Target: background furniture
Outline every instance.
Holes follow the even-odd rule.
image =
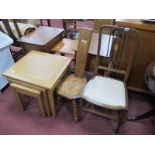
[[[114,19],[95,19],[94,22],[94,30],[100,31],[99,30],[102,25],[114,25],[115,21]]]
[[[78,42],[78,40],[75,40],[64,38],[50,50],[55,53],[60,53],[62,55],[68,54],[71,55],[75,55],[75,50],[77,50]]]
[[[22,55],[24,51],[23,50],[19,41],[17,40],[23,36],[28,34],[34,30],[35,30],[36,27],[31,24],[19,23],[16,19],[12,19],[11,21],[7,19],[1,19],[0,24],[0,31],[1,31],[8,35],[12,38],[14,42],[13,41],[13,46],[17,47],[18,49],[19,50],[14,50],[17,48],[11,48],[11,52],[15,61]]]
[[[84,106],[84,110],[113,120],[118,122],[118,125],[115,131],[117,134],[122,118],[122,112],[128,109],[127,100],[127,96],[126,83],[131,67],[131,65],[133,61],[134,54],[136,50],[138,38],[138,33],[136,30],[132,29],[114,26],[103,26],[100,28],[99,35],[99,40],[97,57],[95,73],[93,77],[86,85],[84,89],[82,94],[82,98],[90,103],[88,106]],[[102,41],[103,35],[109,35],[109,39],[106,57],[104,58],[104,62],[101,62],[100,58],[100,54],[102,50],[104,50],[102,46]],[[106,113],[101,110],[106,109],[107,109],[111,111],[115,111],[119,112],[119,116],[118,117],[114,116],[110,113]],[[128,58],[128,62],[124,66],[123,63],[123,57],[127,57]],[[130,46],[130,55],[127,55],[127,46],[129,49],[129,44]],[[100,110],[93,107],[96,106],[100,108]],[[106,41],[105,44],[107,44]]]
[[[148,65],[155,60],[155,24],[153,23],[145,23],[140,20],[134,19],[122,19],[120,20],[116,20],[115,24],[119,26],[127,27],[132,28],[139,30],[140,34],[139,48],[138,48],[134,63],[133,64],[132,70],[127,82],[128,89],[138,92],[150,94],[152,95],[152,94],[146,85],[144,79],[145,72]],[[129,49],[128,52],[130,52]],[[127,61],[126,58],[125,61]]]
[[[87,56],[90,42],[91,38],[92,31],[88,29],[80,29],[80,34],[78,42],[78,49],[76,55],[76,56],[75,75],[72,74],[66,77],[65,78],[58,87],[57,94],[68,99],[72,100],[73,112],[74,120],[77,121],[79,120],[77,105],[77,99],[81,98],[80,97],[81,91],[83,90],[84,86],[86,83],[86,78],[84,78],[84,72]]]
[[[8,69],[13,63],[14,65],[14,61],[11,54],[9,46],[13,43],[13,40],[9,37],[3,33],[1,31],[0,34],[0,94],[2,90],[8,83],[5,77],[1,75],[3,74],[2,73]]]
[[[47,24],[50,28],[51,26],[50,19],[46,19]],[[44,19],[40,19],[41,26],[45,25],[43,24],[43,20],[46,20]]]
[[[76,29],[76,20],[74,19],[62,19],[63,28],[65,31],[65,37],[67,37],[67,33],[68,29],[69,26],[74,24],[74,29]]]
[[[98,46],[99,34],[99,28],[104,25],[114,25],[115,21],[114,19],[95,19],[94,21],[94,25],[92,37],[89,49],[89,50],[88,54],[89,53],[88,57],[89,61],[87,61],[86,68],[86,70],[93,72],[94,72],[96,63],[96,58]],[[102,42],[104,48],[108,47],[107,46],[106,36],[103,40],[102,38],[103,44]],[[100,55],[103,56],[104,56],[104,52],[101,51]]]
[[[155,62],[151,62],[153,63],[150,63],[146,70],[145,75],[145,82],[149,89],[154,95],[155,93]],[[135,116],[129,116],[128,119],[129,121],[133,121],[147,118],[151,116],[155,116],[155,110],[154,101],[153,99],[155,98],[152,98],[153,104],[153,108],[149,111],[139,115]]]
[[[47,52],[51,52],[51,48],[55,46],[62,38],[62,35],[64,31],[63,29],[50,27],[45,26],[41,26],[34,31],[28,35],[21,37],[19,40],[22,44],[25,51],[28,52],[32,50],[37,50]]]
[[[25,35],[28,34],[28,31],[32,30],[32,31],[36,29],[36,26],[33,25],[29,23],[25,23],[19,22],[21,20],[14,19],[10,20],[6,19],[1,19],[0,24],[2,28],[2,32],[3,31],[11,37],[15,40],[16,38],[16,40]]]
[[[30,96],[32,91],[33,93],[31,94],[38,94],[37,97],[39,96],[41,98],[39,94],[40,93],[44,99],[43,101],[44,109],[46,113],[46,115],[51,116],[52,113],[53,118],[56,114],[55,107],[54,95],[54,91],[57,85],[66,72],[71,61],[71,59],[66,57],[59,56],[46,53],[45,52],[31,51],[17,62],[2,75],[6,76],[9,83],[17,85],[21,88],[16,89],[18,92],[18,89],[23,89],[19,91],[22,95],[22,90],[29,92]]]

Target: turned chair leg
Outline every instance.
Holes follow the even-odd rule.
[[[78,113],[78,111],[76,99],[73,99],[72,102],[73,113],[74,119],[76,122],[79,120]]]

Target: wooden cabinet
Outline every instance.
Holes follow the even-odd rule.
[[[125,20],[116,20],[115,24],[119,26],[127,27],[132,28],[139,30],[140,34],[140,38],[139,47],[134,60],[130,75],[128,79],[127,84],[129,89],[144,93],[150,93],[145,83],[144,78],[145,72],[147,67],[151,62],[155,60],[155,23],[145,23],[140,20],[135,20],[137,19],[131,20],[133,19],[127,19],[129,20],[123,19]]]

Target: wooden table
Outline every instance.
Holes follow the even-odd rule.
[[[45,92],[45,96],[47,97],[47,102],[49,102],[44,104],[48,104],[50,109],[51,114],[54,116],[56,115],[55,105],[54,98],[54,91],[57,85],[66,72],[71,61],[71,59],[66,57],[55,55],[37,51],[31,51],[5,72],[3,75],[7,77],[7,80],[11,83],[17,84],[24,87],[25,86],[31,89],[38,90],[44,92]]]
[[[75,54],[75,50],[77,50],[78,42],[78,40],[75,40],[64,38],[57,44],[55,45],[57,46],[55,46],[50,50],[55,53],[58,52],[59,54],[59,51],[62,55],[67,53],[68,54],[74,55]]]
[[[98,45],[99,34],[98,31],[94,31],[92,34],[92,36],[89,48],[87,61],[86,66],[86,70],[93,72],[95,68],[96,58],[97,53]],[[78,45],[78,40],[67,39],[65,38],[62,40],[51,49],[52,52],[56,53],[57,52],[62,54],[60,55],[65,55],[66,53],[68,54],[75,55],[75,51],[77,51]],[[109,39],[107,35],[104,35],[102,41],[102,50],[100,54],[101,57],[102,55],[102,57],[107,55],[106,50],[107,52],[107,44],[105,43],[108,43],[108,39]]]
[[[50,52],[51,48],[55,46],[62,38],[62,35],[64,31],[64,29],[58,28],[49,27],[45,26],[40,26],[40,27],[36,29],[36,30],[31,33],[20,38],[19,40],[22,44],[25,51],[28,52],[32,50],[37,50],[46,52]]]
[[[77,51],[78,44],[78,40],[74,40],[65,38],[62,40],[51,49],[51,51],[55,53],[56,52],[64,53],[65,55],[65,53],[69,54],[73,54],[74,56],[75,52],[76,51]],[[99,33],[97,32],[93,32],[88,53],[96,56],[97,54],[98,45]],[[100,54],[102,56],[106,56],[106,52],[105,51],[107,50],[102,50]],[[102,45],[104,41],[104,45],[105,44],[105,40],[108,41],[104,36],[104,40],[103,38],[102,41]],[[107,37],[108,36],[104,35],[105,36]],[[104,46],[105,48],[107,47],[105,46]]]

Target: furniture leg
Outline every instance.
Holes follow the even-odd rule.
[[[74,29],[76,29],[76,20],[74,23]]]
[[[47,116],[49,116],[50,118],[51,114],[49,106],[48,96],[46,92],[44,90],[43,92],[43,96],[44,104],[44,108],[46,112]]]
[[[47,19],[48,26],[51,27],[50,19]]]
[[[78,112],[76,99],[73,99],[72,102],[73,113],[74,119],[77,123],[78,119],[79,121]]]
[[[118,115],[118,121],[117,128],[115,130],[115,134],[118,134],[119,133],[120,125],[122,124],[123,118],[124,116],[123,111],[119,111],[119,115],[118,113],[119,117]]]
[[[25,109],[25,107],[23,101],[22,103],[22,99],[21,94],[16,91],[16,89],[12,88],[16,98],[17,102],[22,108],[24,111]]]
[[[40,19],[41,26],[43,26],[43,19]]]
[[[53,117],[57,116],[56,115],[55,104],[54,98],[54,96],[53,92],[54,94],[53,90],[48,90],[47,94],[48,92],[48,96],[49,102],[51,112]]]
[[[38,95],[38,102],[43,115],[44,116],[46,116],[46,113],[43,106],[43,100],[44,102],[43,98],[43,94],[41,93],[39,97]]]

